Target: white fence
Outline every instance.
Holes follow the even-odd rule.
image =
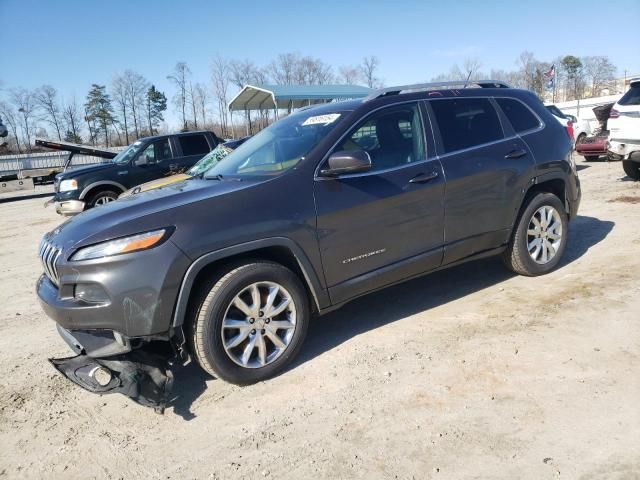
[[[58,168],[64,167],[70,152],[58,151],[51,152],[20,154],[0,156],[0,175],[7,175],[16,173],[22,170],[35,169]],[[70,168],[87,165],[109,162],[109,159],[94,156],[79,154],[74,154]],[[123,147],[111,149],[115,151],[121,150]]]
[[[557,103],[555,104],[563,113],[575,116],[579,119],[584,120],[596,120],[595,116],[592,110],[594,107],[616,102],[623,95],[619,94],[617,95],[613,95],[597,97],[586,99],[563,102]]]

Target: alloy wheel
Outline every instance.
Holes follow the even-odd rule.
[[[536,210],[530,219],[527,231],[527,246],[530,257],[538,264],[546,264],[554,258],[558,251],[563,240],[563,231],[561,218],[559,212],[553,207],[548,205],[544,205]]]
[[[282,286],[274,282],[263,281],[251,284],[240,291],[232,300],[226,310],[222,323],[222,340],[225,352],[233,362],[245,368],[258,368],[263,367],[273,362],[285,352],[291,342],[296,326],[296,309],[291,294]]]

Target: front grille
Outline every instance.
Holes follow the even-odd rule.
[[[39,252],[39,256],[42,262],[46,276],[57,286],[59,286],[59,276],[56,264],[62,252],[63,251],[44,239],[43,239],[40,245]]]

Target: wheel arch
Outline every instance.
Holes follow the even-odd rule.
[[[293,241],[284,237],[276,237],[246,243],[208,253],[195,260],[188,269],[182,280],[175,306],[172,322],[172,328],[178,328],[182,326],[189,310],[189,304],[198,285],[203,278],[221,269],[230,264],[244,259],[251,260],[271,260],[288,268],[298,275],[312,301],[313,308],[317,311],[327,308],[330,304],[327,291],[323,287],[315,270],[303,250]]]
[[[116,187],[122,194],[126,189],[123,185],[117,182],[113,181],[106,180],[102,180],[90,184],[83,189],[79,197],[80,200],[84,200],[88,195],[96,191],[105,190],[109,189],[108,187]]]
[[[570,211],[566,190],[567,187],[565,173],[558,171],[556,172],[550,172],[539,176],[532,179],[528,187],[524,192],[520,205],[513,219],[511,226],[511,237],[514,232],[521,214],[525,210],[531,199],[537,193],[551,193],[555,195],[564,203],[567,215]]]

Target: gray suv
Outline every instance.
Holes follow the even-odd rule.
[[[363,100],[332,103],[297,111],[260,132],[203,175],[109,203],[76,216],[45,236],[39,249],[45,271],[36,284],[42,309],[57,323],[57,329],[79,356],[54,362],[70,379],[96,392],[130,389],[125,371],[133,369],[154,378],[152,391],[161,391],[167,386],[148,370],[166,360],[193,358],[209,374],[236,384],[250,384],[273,376],[290,363],[302,346],[310,319],[367,293],[450,265],[500,254],[509,270],[531,276],[546,274],[559,264],[568,240],[568,221],[576,216],[581,196],[569,135],[534,94],[494,81],[480,81],[472,85],[428,84],[381,89]],[[152,357],[142,354],[155,345]],[[168,378],[167,369],[157,367]]]

